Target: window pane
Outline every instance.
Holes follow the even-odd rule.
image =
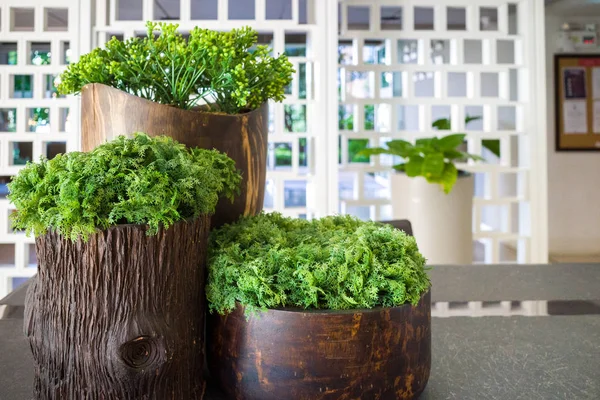
[[[143,20],[143,0],[117,0],[117,10],[116,20]]]
[[[0,132],[16,132],[16,108],[5,108],[0,110]]]

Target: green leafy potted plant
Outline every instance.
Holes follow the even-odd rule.
[[[459,150],[465,139],[466,134],[458,133],[444,136],[418,139],[413,143],[398,139],[387,142],[384,147],[363,149],[359,154],[370,156],[385,154],[399,157],[400,162],[392,166],[395,172],[391,174],[390,181],[393,219],[410,219],[414,234],[423,253],[431,264],[470,264],[472,260],[472,216],[474,185],[473,175],[458,169],[456,163],[483,159],[479,156]]]
[[[412,237],[390,226],[372,222],[363,222],[348,216],[338,216],[309,221],[289,218],[273,213],[244,218],[235,224],[227,225],[211,233],[208,267],[209,275],[206,289],[210,312],[207,322],[207,356],[212,379],[233,399],[292,399],[358,398],[407,399],[418,397],[427,383],[431,364],[430,331],[430,283],[424,266],[425,261]]]
[[[499,158],[500,156],[500,147],[499,140],[495,139],[482,139],[481,142],[482,146],[491,152],[495,156]],[[451,119],[447,118],[439,118],[432,123],[432,127],[438,130],[451,130]],[[473,116],[467,115],[465,118],[465,126],[467,126],[473,122],[479,121],[483,118],[480,116]]]
[[[184,399],[201,398],[204,391],[202,375],[204,359],[205,263],[210,219],[220,194],[232,200],[241,179],[232,160],[216,150],[190,149],[168,137],[151,137],[137,133],[131,140],[121,136],[86,153],[74,152],[27,165],[9,184],[9,199],[17,206],[13,226],[36,235],[38,272],[27,293],[24,327],[32,349],[35,369],[34,397],[61,399],[103,398],[108,399],[153,398],[160,399],[173,398]]]
[[[72,65],[60,76],[58,89],[61,94],[82,93],[82,147],[85,152],[120,134],[141,131],[151,135],[168,135],[188,146],[220,150],[233,158],[243,177],[240,196],[232,204],[219,203],[213,222],[215,226],[234,221],[241,215],[257,214],[263,208],[268,134],[268,100],[283,101],[285,88],[290,84],[294,70],[284,54],[273,58],[267,46],[257,45],[257,32],[247,27],[224,32],[193,28],[186,39],[178,30],[177,24],[147,22],[147,37],[136,37],[123,41],[113,38],[102,48],[97,48]]]

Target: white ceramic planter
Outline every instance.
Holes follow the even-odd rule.
[[[402,173],[396,173],[391,175],[391,194],[393,215],[394,219],[408,219],[411,223],[420,251],[427,258],[430,265],[450,264],[472,264],[473,253],[472,216],[474,185],[474,175],[467,175],[459,177],[451,193],[446,195],[440,185],[428,183],[423,177],[411,178]]]

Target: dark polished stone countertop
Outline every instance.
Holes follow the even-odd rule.
[[[502,301],[553,301],[560,305],[558,314],[585,314],[524,317],[464,317],[432,318],[432,370],[428,385],[421,398],[425,400],[438,399],[559,400],[600,399],[600,317],[598,304],[600,299],[600,264],[550,265],[454,266],[434,267],[431,272],[433,302]],[[31,399],[33,372],[29,347],[23,336],[22,306],[24,301],[24,290],[22,289],[0,301],[0,400]],[[225,399],[213,388],[209,388],[206,400]]]

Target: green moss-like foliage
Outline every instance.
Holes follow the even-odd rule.
[[[207,103],[208,110],[234,114],[258,108],[261,104],[270,99],[281,102],[285,96],[285,88],[290,84],[294,70],[286,55],[271,56],[269,46],[256,45],[259,33],[248,27],[221,32],[196,27],[191,30],[187,39],[179,32],[177,24],[147,22],[147,37],[137,37],[122,41],[113,37],[104,48],[97,48],[82,56],[77,63],[70,65],[60,78],[58,88],[61,94],[78,93],[87,83],[102,83],[152,101],[189,110],[199,103]]]
[[[425,259],[419,252],[414,238],[388,225],[372,222],[364,222],[349,216],[334,216],[310,221],[288,218],[276,213],[243,218],[237,223],[225,226],[211,233],[211,243],[209,253],[209,276],[206,290],[211,312],[226,314],[234,309],[238,300],[249,311],[287,307],[297,307],[307,309],[329,309],[336,310],[396,306],[406,303],[417,304],[421,296],[430,286],[425,267]]]
[[[118,224],[149,224],[148,234],[155,234],[160,226],[167,227],[180,220],[213,213],[220,194],[232,199],[239,188],[241,177],[237,171],[233,160],[216,150],[190,149],[168,137],[150,137],[139,132],[130,139],[123,136],[99,146],[90,153],[73,152],[57,156],[51,160],[41,159],[40,163],[30,163],[9,183],[10,199],[18,210],[13,216],[13,226],[41,236],[50,229],[74,240],[81,237],[85,240],[98,229],[103,229]]]

